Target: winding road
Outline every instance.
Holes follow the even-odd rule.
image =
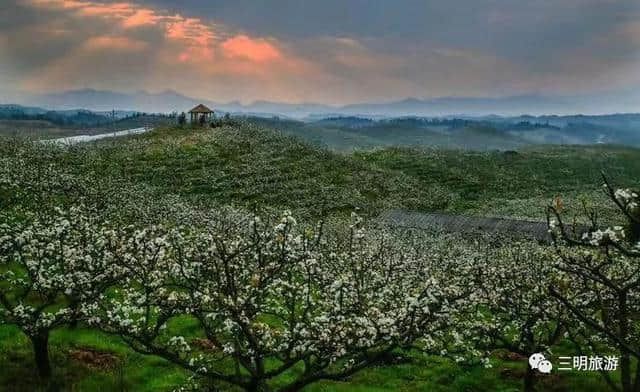
[[[93,135],[80,135],[60,138],[43,140],[40,142],[45,143],[59,144],[66,145],[72,145],[77,143],[94,141],[102,139],[116,137],[132,135],[145,133],[154,129],[150,127],[139,127],[141,128],[136,128],[101,134]]]

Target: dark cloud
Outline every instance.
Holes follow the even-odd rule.
[[[481,96],[531,93],[574,94],[640,86],[640,2],[625,0],[531,0],[523,3],[510,0],[451,0],[447,1],[411,0],[308,0],[182,0],[115,0],[4,0],[0,12],[0,79],[12,89],[56,89],[86,87],[160,90],[168,88],[220,100],[277,99],[337,103],[394,99],[408,96],[429,97],[451,95]]]
[[[640,16],[640,3],[626,0],[533,0],[524,2],[509,0],[451,0],[447,1],[421,0],[327,0],[323,1],[277,0],[245,0],[223,1],[183,0],[176,9],[176,2],[169,0],[145,0],[151,4],[223,21],[227,24],[260,35],[271,35],[288,38],[314,37],[318,35],[368,37],[408,40],[446,46],[517,49],[525,50],[537,47],[533,43],[543,43],[547,47],[570,47],[578,45],[591,35],[604,33],[621,22],[635,20]]]

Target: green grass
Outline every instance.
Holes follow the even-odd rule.
[[[187,380],[188,374],[163,360],[154,357],[137,354],[131,350],[118,338],[91,330],[77,328],[73,329],[61,329],[54,332],[51,338],[51,355],[56,383],[62,391],[104,392],[109,391],[171,391]],[[377,366],[363,371],[346,380],[338,382],[320,382],[304,389],[308,392],[390,392],[397,391],[414,392],[423,391],[446,392],[495,391],[508,392],[521,390],[526,360],[505,360],[494,357],[491,362],[494,367],[487,369],[481,366],[462,366],[444,358],[413,353],[405,363]],[[0,330],[0,362],[3,370],[0,374],[0,391],[24,392],[31,391],[40,391],[28,341],[26,337],[13,327],[3,326]],[[548,376],[538,376],[538,391],[607,391],[605,384],[596,373],[581,373],[575,372],[559,374],[555,372]],[[69,352],[79,348],[89,348],[118,356],[119,362],[111,368],[102,370],[93,368],[70,357]],[[222,391],[229,389],[221,384]],[[284,375],[282,381],[292,375]]]
[[[50,338],[50,355],[52,362],[55,383],[64,391],[168,391],[184,382],[188,376],[183,371],[158,358],[148,357],[133,352],[118,338],[91,330],[78,328],[76,329],[57,329]],[[30,344],[26,336],[14,327],[2,326],[0,330],[0,360],[3,370],[0,374],[0,390],[21,392],[38,391],[40,387],[37,378],[37,373],[33,362]],[[69,354],[72,349],[91,348],[98,351],[115,355],[119,360],[114,366],[100,370],[72,358]]]

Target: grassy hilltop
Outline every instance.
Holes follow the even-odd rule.
[[[346,217],[356,208],[371,218],[389,208],[542,219],[544,206],[555,196],[561,195],[575,201],[596,202],[604,198],[598,190],[602,170],[618,183],[637,187],[640,168],[640,150],[610,146],[584,147],[535,147],[506,153],[500,151],[480,152],[391,147],[342,154],[250,123],[234,123],[211,129],[161,128],[147,134],[62,148],[0,138],[0,178],[10,178],[0,183],[0,208],[20,216],[28,210],[63,204],[97,203],[115,219],[131,222],[142,220],[184,223],[184,215],[228,206],[257,212],[291,210],[295,216],[311,221],[323,216]],[[132,391],[169,391],[187,378],[184,372],[162,360],[141,355],[130,350],[120,339],[78,326],[56,330],[52,337],[52,357],[58,377],[68,390],[87,391],[127,390]],[[318,383],[306,389],[310,391],[518,391],[524,362],[520,358],[494,357],[494,368],[466,367],[444,359],[415,354],[410,362],[393,363],[366,370],[346,381]],[[0,325],[0,391],[34,391],[29,341],[17,329]],[[596,373],[589,375],[554,376],[553,383],[542,383],[539,390],[558,391],[572,389],[607,390]],[[195,329],[188,319],[173,326],[189,336]]]

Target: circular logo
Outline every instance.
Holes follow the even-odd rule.
[[[541,353],[533,353],[529,358],[529,364],[532,369],[537,369],[539,372],[547,374],[550,373],[553,367],[550,361],[546,360],[545,356]]]

